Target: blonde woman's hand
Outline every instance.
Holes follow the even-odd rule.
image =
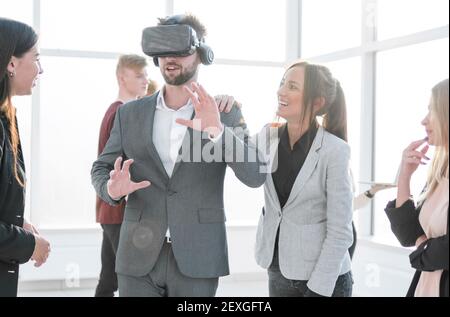
[[[420,236],[416,241],[416,245],[415,243],[416,248],[417,248],[424,242],[428,240],[429,239],[425,236],[427,235],[424,235]]]
[[[419,165],[425,165],[430,159],[426,156],[429,146],[425,145],[421,150],[417,150],[420,146],[427,142],[425,138],[411,143],[403,152],[401,165],[400,170],[399,180],[407,181],[409,182],[412,175],[417,169]]]

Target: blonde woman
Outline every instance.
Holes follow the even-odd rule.
[[[449,82],[447,78],[433,88],[428,113],[422,123],[426,130],[427,135],[425,139],[413,142],[404,150],[399,177],[397,199],[389,203],[386,208],[386,212],[391,224],[391,228],[403,246],[411,247],[415,245],[416,249],[410,256],[411,266],[417,270],[410,287],[407,296],[424,297],[449,297],[449,281],[448,277],[449,257],[448,217],[449,209]],[[416,207],[411,197],[410,186],[411,177],[420,165],[425,165],[429,159],[426,154],[430,146],[435,146],[436,150],[430,167],[425,189]],[[424,144],[423,148],[419,149]]]

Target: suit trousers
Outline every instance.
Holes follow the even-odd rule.
[[[97,285],[95,293],[95,297],[114,297],[114,292],[118,291],[118,285],[117,276],[115,272],[115,268],[116,256],[117,251],[119,242],[121,224],[102,224],[103,232],[103,238],[101,250],[101,271],[98,285]]]
[[[180,272],[173,253],[172,246],[170,242],[165,241],[157,261],[154,267],[150,273],[144,276],[138,277],[118,274],[119,292],[119,297],[214,297],[217,290],[219,278],[193,278],[186,276]]]

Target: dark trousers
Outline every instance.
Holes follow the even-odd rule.
[[[103,232],[103,238],[101,252],[101,266],[102,264],[100,275],[99,282],[96,288],[95,297],[114,297],[114,292],[118,291],[118,285],[117,276],[115,272],[115,268],[116,254],[118,248],[120,233],[121,224],[102,224]]]
[[[284,277],[281,272],[279,267],[278,246],[278,239],[277,237],[272,264],[268,269],[269,283],[269,297],[324,297],[309,289],[307,286],[308,280],[290,280]],[[336,282],[332,297],[352,297],[353,280],[351,271],[339,276]]]

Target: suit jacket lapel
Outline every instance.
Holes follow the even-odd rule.
[[[145,137],[147,149],[151,158],[152,158],[156,166],[164,177],[164,178],[169,179],[169,177],[163,165],[160,157],[153,142],[153,132],[154,120],[156,109],[157,97],[157,93],[150,101],[148,107],[145,107],[146,110],[144,116],[145,116],[144,125],[144,136],[148,136],[150,137]]]
[[[179,150],[177,160],[174,167],[172,174],[172,178],[180,167],[183,162],[188,161],[192,158],[194,149],[193,148],[193,140],[201,141],[201,132],[195,131],[191,128],[187,128],[182,144]],[[193,120],[195,116],[195,111],[193,111],[193,113],[191,117],[191,120]],[[190,157],[186,157],[186,153],[190,153]],[[186,147],[188,147],[188,151],[187,152]],[[198,150],[200,149],[196,149],[194,150]]]
[[[319,159],[319,155],[318,151],[321,149],[324,133],[323,127],[319,127],[317,133],[310,150],[306,159],[300,171],[292,188],[289,198],[284,207],[285,208],[290,205],[293,201],[299,194],[303,188],[306,182],[309,178],[315,169]]]

